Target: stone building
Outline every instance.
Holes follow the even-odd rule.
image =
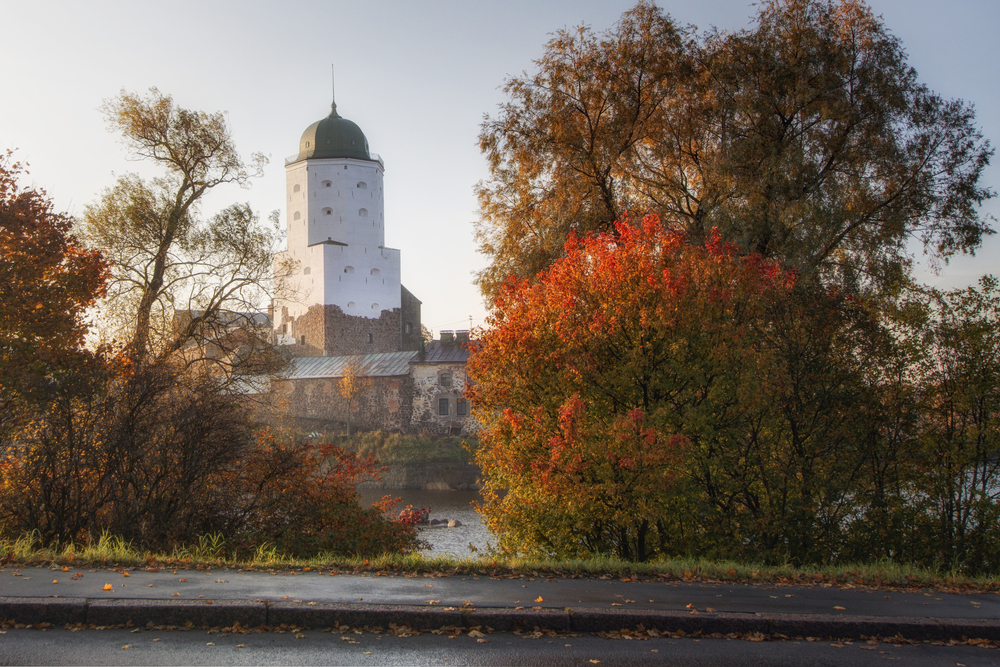
[[[478,430],[480,424],[471,416],[464,390],[469,385],[465,367],[469,356],[467,332],[442,331],[440,340],[428,342],[421,350],[334,357],[295,357],[283,380],[275,384],[275,390],[285,394],[291,414],[300,422],[303,431],[340,429],[347,421],[349,408],[351,424],[359,428],[407,432],[423,432],[439,435],[472,435]],[[359,381],[361,388],[350,404],[340,391],[341,380],[350,373]]]
[[[280,297],[275,300],[272,317],[277,341],[295,357],[336,356],[395,352],[419,349],[421,326],[419,300],[401,285],[399,250],[385,247],[384,193],[383,188],[384,163],[380,155],[370,152],[367,139],[356,123],[339,116],[334,100],[330,115],[310,125],[301,135],[298,153],[285,161],[287,250],[275,255],[275,281]]]

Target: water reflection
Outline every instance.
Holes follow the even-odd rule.
[[[420,538],[430,544],[430,549],[424,551],[429,555],[451,555],[462,557],[475,555],[469,547],[470,543],[478,550],[487,549],[490,536],[478,513],[472,508],[471,503],[483,501],[481,495],[475,491],[437,491],[415,490],[357,489],[363,506],[379,501],[384,494],[402,498],[398,509],[408,504],[416,508],[430,508],[430,519],[457,520],[463,525],[454,528],[423,526],[418,528]]]

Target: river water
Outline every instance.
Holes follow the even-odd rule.
[[[473,549],[481,551],[487,549],[490,541],[490,535],[480,516],[472,507],[472,502],[482,502],[482,496],[476,491],[439,491],[387,489],[358,489],[362,507],[378,501],[385,495],[403,498],[397,505],[397,510],[409,504],[416,508],[430,508],[429,519],[456,520],[463,525],[453,528],[434,526],[418,526],[418,536],[431,546],[423,552],[428,555],[450,555],[460,557],[467,557],[477,555]]]

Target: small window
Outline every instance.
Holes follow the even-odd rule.
[[[311,143],[307,141],[305,144],[306,148],[309,148],[311,144]]]
[[[324,208],[323,210],[323,214],[326,215],[332,215],[332,209],[330,208]]]
[[[306,343],[306,336],[303,334],[301,337],[301,345],[305,345]]]
[[[357,189],[364,190],[368,188],[367,184],[364,182],[358,182],[357,185]]]
[[[373,333],[367,333],[366,338],[367,339],[367,343],[372,344],[374,341]]]
[[[354,267],[350,266],[346,266],[344,269],[344,273],[347,274],[353,274],[354,272]]]
[[[374,310],[378,310],[379,308],[379,304],[377,303],[373,303],[371,307]]]
[[[296,184],[293,188],[293,192],[299,192],[301,188],[300,189],[300,185]]]
[[[293,215],[293,220],[298,220],[302,217],[301,216],[300,212],[295,212]]]
[[[327,187],[326,188],[332,187],[332,182],[330,181],[323,181],[322,183],[323,187]]]
[[[287,323],[283,323],[281,326],[281,333],[283,334],[287,334]]]
[[[305,267],[303,270],[303,274],[306,275],[310,274],[311,272],[311,267]]]
[[[404,334],[408,334],[412,333],[412,327],[411,323],[407,322],[408,323],[404,323]]]
[[[456,416],[467,416],[468,412],[468,404],[466,400],[462,398],[457,399],[456,412]]]
[[[438,402],[438,414],[441,416],[445,416],[449,415],[449,398],[440,398]]]
[[[452,379],[452,375],[449,373],[441,373],[439,376],[439,385],[443,387],[451,387],[453,383]]]
[[[380,273],[379,269],[375,268],[372,268],[369,275],[376,276],[380,275]]]
[[[368,210],[363,208],[359,210],[359,217],[363,217],[364,218],[368,217]]]

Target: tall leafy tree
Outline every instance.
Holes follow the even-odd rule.
[[[106,260],[98,251],[83,249],[71,231],[72,219],[56,212],[43,190],[22,187],[18,181],[23,172],[22,164],[12,161],[12,153],[0,155],[0,304],[0,397],[0,422],[11,417],[10,403],[15,397],[36,394],[41,398],[49,395],[49,390],[59,383],[64,371],[91,360],[91,356],[84,348],[87,326],[84,313],[104,292],[108,269]]]
[[[148,181],[133,174],[124,176],[85,212],[83,228],[88,243],[107,252],[113,264],[106,313],[116,325],[136,363],[153,363],[170,358],[182,358],[188,363],[203,363],[226,374],[255,374],[267,365],[268,322],[256,315],[267,309],[273,255],[280,237],[277,225],[263,226],[249,205],[235,204],[207,220],[200,216],[201,201],[212,190],[227,183],[247,187],[253,175],[259,175],[267,159],[256,153],[246,164],[237,152],[224,114],[188,110],[175,105],[172,98],[152,88],[146,98],[127,92],[105,103],[103,110],[112,129],[119,132],[133,157],[152,161],[164,169],[164,176]]]
[[[701,36],[682,28],[655,6],[642,1],[613,28],[599,36],[586,28],[558,32],[537,62],[538,72],[510,79],[504,87],[511,99],[483,123],[480,141],[490,165],[490,178],[477,187],[481,208],[476,235],[491,264],[477,277],[486,294],[495,294],[508,275],[530,277],[561,254],[566,233],[610,230],[623,211],[657,213],[666,224],[700,241],[714,228],[745,251],[798,266],[803,275],[855,288],[890,284],[908,271],[907,242],[918,238],[937,259],[976,248],[991,228],[977,205],[994,194],[978,182],[993,152],[975,125],[971,106],[939,97],[920,83],[899,42],[861,0],[771,0],[761,3],[754,27],[732,33],[711,31]]]

